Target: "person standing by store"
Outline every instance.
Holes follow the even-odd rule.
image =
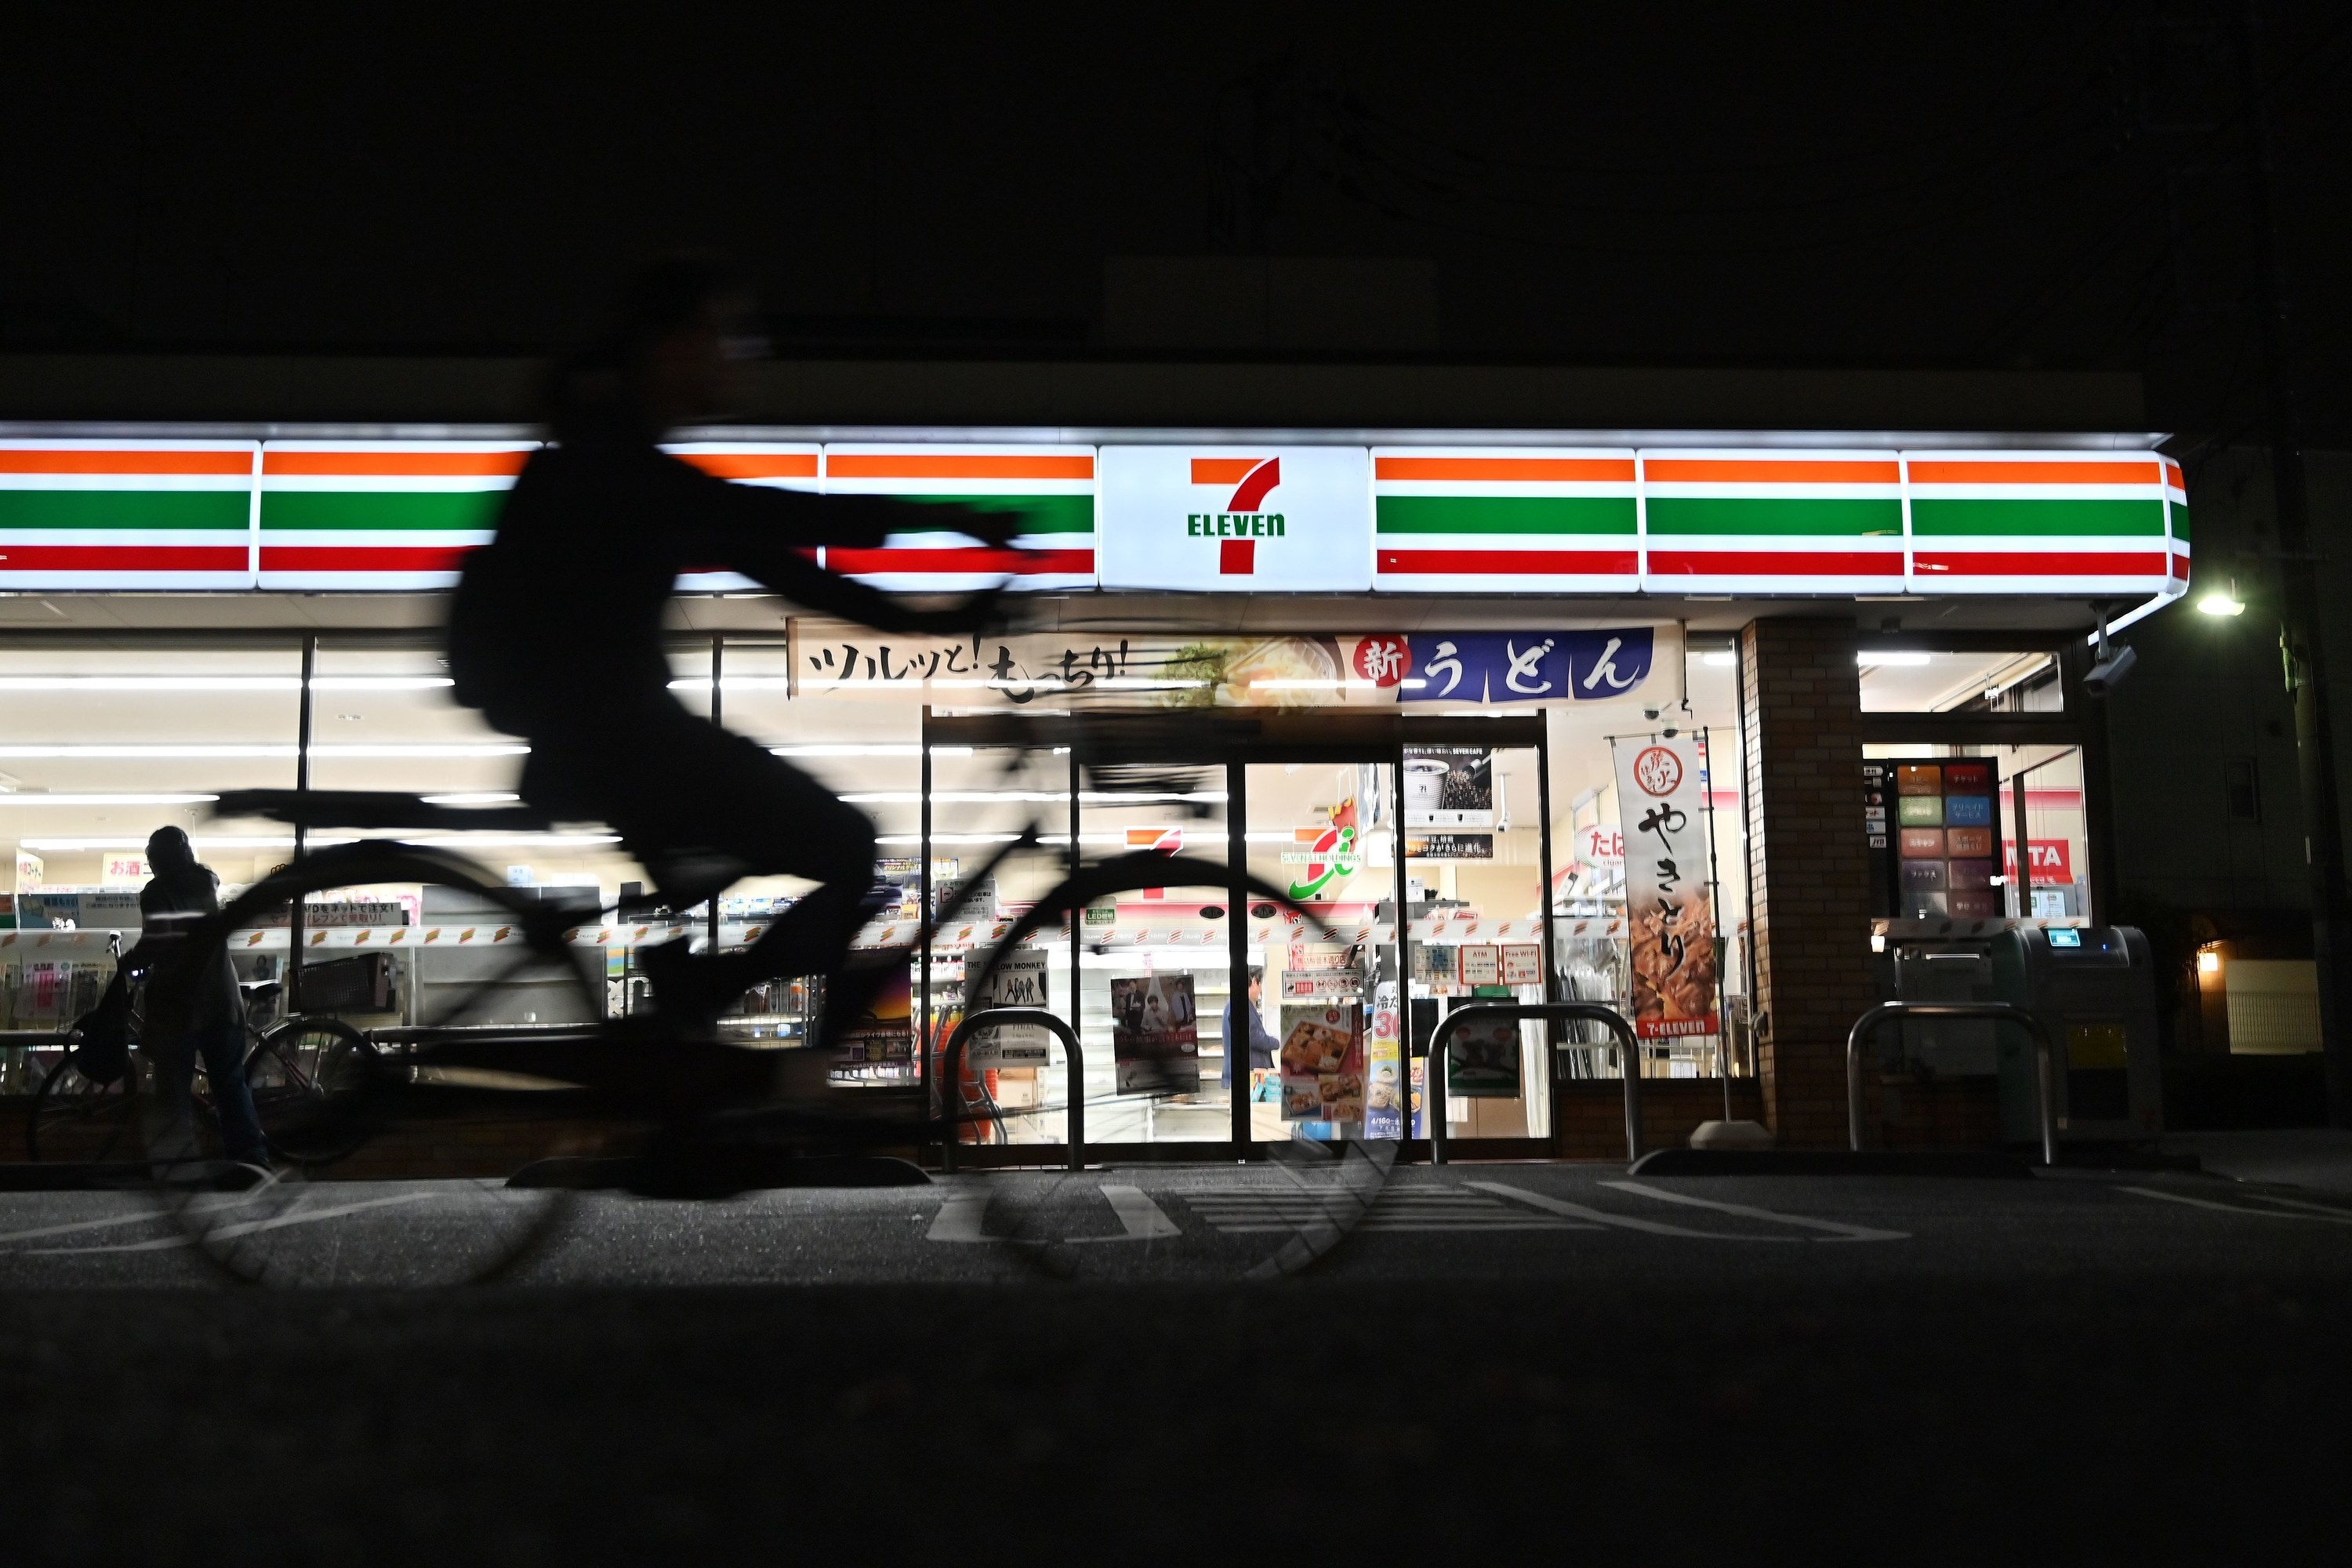
[[[123,960],[124,971],[147,974],[145,1014],[150,1031],[142,1047],[153,1061],[158,1108],[152,1148],[169,1158],[194,1158],[193,1081],[196,1062],[203,1061],[226,1158],[266,1167],[269,1158],[244,1069],[246,1034],[242,997],[226,949],[191,973],[175,965],[177,939],[193,922],[219,911],[218,876],[197,860],[185,831],[168,825],[151,835],[145,848],[152,877],[140,894],[143,938]]]
[[[1236,1004],[1229,998],[1223,1013],[1224,1062],[1222,1081],[1226,1088],[1233,1087],[1237,1049],[1244,1040],[1251,1069],[1270,1069],[1276,1066],[1279,1042],[1265,1027],[1261,1016],[1264,969],[1255,965],[1248,970],[1245,997],[1241,1008],[1246,1018],[1246,1036],[1236,1030]]]

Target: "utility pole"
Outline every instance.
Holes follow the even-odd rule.
[[[2330,1123],[2338,1128],[2352,1125],[2352,919],[2347,919],[2344,844],[2335,771],[2315,559],[2310,524],[2302,420],[2286,361],[2290,307],[2274,227],[2273,139],[2261,58],[2261,26],[2255,0],[2241,0],[2239,58],[2251,139],[2249,182],[2254,220],[2251,227],[2260,289],[2259,326],[2265,374],[2265,414],[2281,567],[2277,587],[2284,674],[2294,703]]]

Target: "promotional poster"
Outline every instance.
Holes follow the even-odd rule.
[[[1636,1033],[1644,1039],[1717,1034],[1719,1024],[1703,735],[1612,739],[1624,846],[1626,900]]]
[[[1110,979],[1117,1088],[1122,1092],[1185,1093],[1200,1089],[1194,981],[1189,971]]]
[[[1360,1004],[1349,1002],[1319,1005],[1285,1005],[1280,1012],[1283,1028],[1280,1059],[1284,1121],[1363,1121],[1366,1105],[1365,1053]]]

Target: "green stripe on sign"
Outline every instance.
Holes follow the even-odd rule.
[[[1912,502],[1913,532],[1917,537],[2058,538],[2096,536],[2162,535],[2165,530],[2162,505],[2152,500],[2102,499],[1946,500],[1915,496]]]
[[[1903,533],[1901,502],[1895,499],[1684,497],[1650,497],[1646,503],[1649,533],[1654,535],[1749,535],[1848,537],[1899,536]]]
[[[16,489],[0,491],[0,530],[246,530],[249,521],[249,494],[243,490],[109,491]]]
[[[264,491],[261,500],[262,529],[377,531],[482,531],[493,529],[505,491]]]
[[[925,503],[959,503],[982,511],[1020,513],[1024,518],[1023,534],[1093,533],[1095,527],[1095,498],[1089,494],[1050,494],[1039,495],[905,496],[898,499]]]
[[[2178,503],[2168,503],[2170,531],[2173,538],[2185,542],[2190,540],[2189,512],[2186,507]]]
[[[1376,531],[1384,534],[1505,534],[1633,535],[1637,531],[1636,503],[1632,497],[1382,496],[1376,499]]]

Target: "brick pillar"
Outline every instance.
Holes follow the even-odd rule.
[[[1750,906],[1759,1005],[1769,1022],[1758,1051],[1766,1118],[1785,1146],[1841,1146],[1847,1138],[1843,1041],[1854,1020],[1876,1001],[1868,974],[1869,899],[1867,849],[1863,826],[1856,634],[1852,621],[1790,617],[1753,621],[1741,632],[1747,713],[1744,751],[1751,840]]]

